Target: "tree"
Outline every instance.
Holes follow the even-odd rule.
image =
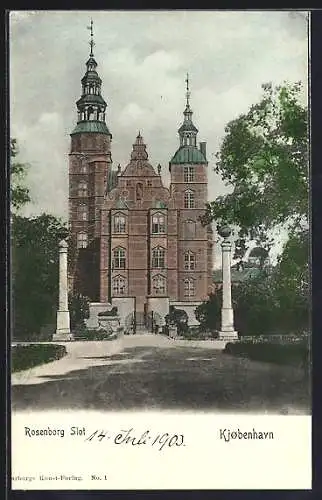
[[[23,183],[25,179],[27,172],[28,165],[23,163],[17,162],[15,159],[19,152],[17,142],[14,138],[10,140],[10,161],[11,183],[10,187],[11,195],[11,205],[14,212],[18,211],[22,206],[31,201],[30,199],[29,190]]]
[[[165,317],[165,321],[167,326],[172,325],[176,326],[179,334],[187,330],[188,326],[188,316],[185,310],[178,309],[173,306],[170,306],[169,311],[169,315],[168,313]]]
[[[235,259],[242,260],[251,241],[269,251],[273,243],[274,232],[284,229],[288,239],[276,267],[269,272],[241,284],[233,290],[236,328],[245,333],[270,333],[281,330],[290,332],[308,328],[308,284],[309,280],[308,257],[308,116],[306,107],[301,104],[302,83],[287,83],[274,87],[270,84],[263,85],[263,94],[261,100],[250,108],[248,112],[231,121],[225,128],[226,134],[216,158],[215,170],[231,188],[230,194],[217,197],[214,201],[208,204],[202,221],[205,225],[214,220],[220,225],[229,224],[236,228]]]
[[[252,106],[247,113],[228,123],[225,129],[226,134],[217,157],[215,170],[232,189],[230,194],[219,197],[208,205],[203,222],[208,223],[213,220],[220,224],[227,223],[237,227],[238,237],[236,244],[236,258],[241,258],[247,248],[245,241],[255,240],[257,244],[269,249],[272,244],[271,234],[274,229],[281,226],[286,227],[290,233],[297,233],[307,226],[308,202],[308,142],[307,125],[308,119],[307,110],[300,102],[302,83],[286,84],[273,88],[271,84],[263,84],[263,96],[259,103]]]
[[[12,278],[13,298],[13,328],[15,338],[31,338],[38,335],[42,326],[55,321],[55,313],[58,302],[58,286],[59,254],[58,249],[59,241],[67,236],[68,232],[64,223],[52,215],[44,214],[37,217],[30,218],[14,215],[12,222],[12,256],[13,274]]]
[[[205,330],[218,331],[220,330],[221,322],[222,295],[222,291],[221,289],[213,293],[209,294],[208,300],[203,302],[196,308],[195,312],[196,320],[200,322],[200,327]]]
[[[76,294],[70,294],[68,298],[69,300],[70,322],[71,329],[73,330],[78,327],[85,327],[85,319],[89,318],[89,302],[90,302],[89,298],[84,296],[78,293]]]

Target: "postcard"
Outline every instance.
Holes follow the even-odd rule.
[[[58,11],[15,11],[9,14],[10,138],[12,279],[11,344],[11,481],[13,490],[234,489],[311,489],[311,349],[309,276],[308,59],[309,13],[305,11]]]

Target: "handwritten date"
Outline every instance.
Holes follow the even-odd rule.
[[[166,447],[168,448],[185,446],[183,434],[170,434],[166,432],[164,433],[154,434],[149,429],[140,434],[137,434],[133,427],[128,429],[122,429],[116,433],[110,432],[106,430],[96,430],[84,440],[87,441],[109,441],[113,444],[118,445],[143,446],[149,446],[154,447],[161,451]]]

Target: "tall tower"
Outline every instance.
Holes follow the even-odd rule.
[[[197,138],[198,130],[191,119],[193,114],[190,104],[189,78],[187,74],[186,83],[186,103],[183,122],[178,131],[180,143],[178,149],[170,162],[169,167],[171,175],[171,195],[178,213],[178,301],[199,302],[207,297],[212,270],[212,237],[211,228],[203,227],[200,221],[200,216],[204,214],[207,197],[207,174],[206,143],[202,141],[197,148]]]
[[[82,95],[76,103],[77,109],[77,124],[71,134],[71,147],[69,157],[69,220],[71,235],[69,273],[69,285],[71,289],[87,296],[93,301],[99,301],[99,269],[100,227],[100,210],[103,204],[108,178],[111,168],[111,144],[112,136],[106,124],[106,109],[107,105],[101,94],[102,81],[97,72],[97,63],[94,57],[93,23],[91,20],[90,31],[90,51],[89,58],[86,63],[86,72],[81,81]]]

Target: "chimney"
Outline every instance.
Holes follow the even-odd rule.
[[[199,144],[199,148],[202,154],[204,155],[204,156],[206,160],[206,142],[200,142]]]

